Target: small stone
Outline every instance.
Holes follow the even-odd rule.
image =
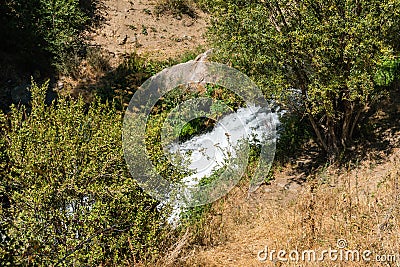
[[[125,37],[121,39],[118,43],[120,44],[118,45],[125,45],[128,39],[128,37],[126,34]]]
[[[185,20],[184,22],[183,20],[183,25],[187,27],[189,27],[193,25],[194,24],[194,20]]]
[[[137,41],[137,37],[135,36],[129,39],[130,44],[131,43],[136,43]]]
[[[60,90],[64,88],[64,83],[62,81],[58,81],[57,84],[57,89]]]

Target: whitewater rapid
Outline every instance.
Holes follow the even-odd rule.
[[[274,138],[270,141],[276,142],[276,132],[272,133],[268,131],[275,131],[275,126],[279,125],[279,114],[276,112],[270,112],[268,108],[254,107],[243,107],[236,111],[224,116],[217,122],[212,131],[201,135],[196,136],[184,142],[175,141],[167,147],[167,151],[172,155],[179,155],[187,160],[188,163],[187,168],[192,174],[184,178],[181,182],[185,187],[193,187],[197,186],[201,179],[210,176],[216,171],[224,166],[230,159],[235,157],[236,153],[235,149],[241,141],[245,140],[252,145],[262,144],[267,139]],[[169,223],[175,225],[179,222],[180,215],[184,208],[178,197],[172,205],[172,211],[168,219]]]

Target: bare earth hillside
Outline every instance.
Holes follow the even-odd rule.
[[[102,13],[105,20],[100,27],[88,35],[93,45],[98,45],[110,52],[110,54],[118,59],[122,54],[137,51],[137,53],[155,59],[161,59],[177,57],[186,51],[192,50],[197,47],[205,44],[205,40],[204,35],[206,28],[207,15],[197,8],[194,8],[194,14],[190,16],[186,14],[174,14],[169,10],[161,10],[157,4],[162,1],[140,0],[103,0],[102,5]]]

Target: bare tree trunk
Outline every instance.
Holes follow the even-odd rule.
[[[337,136],[335,130],[335,124],[332,117],[331,116],[327,116],[327,126],[328,134],[327,132],[328,138],[328,150],[327,150],[330,155],[328,156],[331,156],[336,157],[339,152],[338,141]]]
[[[345,108],[345,113],[343,122],[342,126],[341,143],[345,149],[348,144],[348,140],[350,140],[349,132],[350,130],[352,116],[354,109],[354,103],[350,103],[349,106],[347,104]]]
[[[360,108],[357,113],[353,121],[350,132],[349,136],[350,140],[352,139],[354,131],[354,129],[358,122],[360,116],[362,112],[362,109]]]
[[[328,147],[325,141],[322,136],[319,128],[310,112],[308,112],[308,116],[314,130],[314,131],[317,136],[317,140],[325,151],[328,151]]]

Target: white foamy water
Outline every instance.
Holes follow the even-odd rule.
[[[279,115],[258,107],[239,108],[236,112],[229,114],[220,119],[211,132],[197,136],[183,143],[175,142],[166,148],[172,154],[178,153],[189,162],[187,169],[193,173],[182,180],[183,185],[187,187],[196,187],[202,178],[211,176],[217,170],[223,167],[225,163],[229,161],[230,158],[234,158],[236,154],[235,149],[241,140],[246,140],[251,144],[261,144],[269,138],[276,138],[275,132],[271,133],[279,123]],[[173,206],[173,211],[168,219],[169,223],[175,225],[179,222],[180,214],[183,209],[178,197]],[[272,139],[270,141],[277,141]]]

